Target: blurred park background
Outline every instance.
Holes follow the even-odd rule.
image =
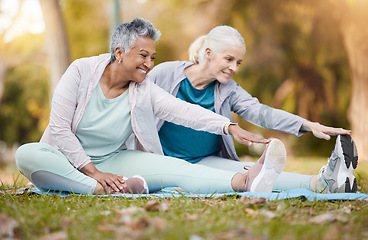
[[[168,60],[188,60],[187,50],[191,42],[217,25],[229,25],[237,29],[244,37],[247,48],[246,56],[235,79],[242,87],[265,104],[297,114],[312,121],[317,121],[326,125],[351,129],[358,148],[361,160],[368,158],[368,0],[362,0],[212,0],[29,0],[0,0],[0,163],[13,162],[15,149],[22,144],[39,140],[49,120],[50,100],[54,88],[61,75],[72,61],[78,58],[96,55],[109,51],[109,37],[112,30],[120,23],[130,21],[137,17],[148,19],[163,33],[156,46],[157,56],[155,65]],[[236,119],[242,126],[265,137],[278,137],[284,141],[290,156],[312,157],[317,156],[328,157],[333,148],[335,138],[331,141],[316,139],[310,132],[301,138],[256,127],[240,119]],[[251,155],[258,156],[257,147],[251,149],[237,145],[237,149],[240,155]]]

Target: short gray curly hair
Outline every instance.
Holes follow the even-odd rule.
[[[141,18],[137,18],[133,20],[133,21],[121,24],[115,29],[111,36],[110,43],[111,58],[111,62],[114,62],[116,60],[115,55],[115,48],[119,47],[125,54],[129,53],[134,44],[139,37],[149,37],[155,41],[159,40],[161,35],[160,31],[156,29],[150,21]]]

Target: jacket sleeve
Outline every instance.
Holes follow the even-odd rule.
[[[173,81],[174,81],[175,77],[174,77],[177,66],[180,62],[178,61],[174,61],[176,62],[166,62],[159,64],[156,66],[148,73],[147,78],[149,80],[156,84],[158,86],[167,91],[169,91]]]
[[[219,135],[224,135],[223,129],[226,124],[231,121],[227,118],[217,114],[198,105],[188,103],[177,98],[168,93],[156,85],[152,83],[151,90],[151,100],[154,114],[159,118],[170,122],[197,130],[202,131],[213,133]]]
[[[76,136],[72,131],[72,123],[77,105],[77,95],[79,84],[81,80],[81,75],[78,67],[74,64],[72,64],[63,75],[57,87],[56,87],[52,102],[50,117],[49,130],[52,143],[65,155],[72,165],[78,169],[82,168],[91,161],[85,152]]]
[[[282,110],[276,109],[260,103],[257,98],[253,97],[247,92],[237,84],[230,96],[230,102],[232,110],[233,111],[246,120],[258,126],[269,129],[281,131],[299,136],[300,136],[307,132],[301,130],[302,124],[307,120],[296,115],[287,112]]]

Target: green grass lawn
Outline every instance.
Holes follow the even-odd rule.
[[[17,179],[15,183],[3,183],[0,187],[3,193],[0,193],[0,239],[177,239],[306,239],[310,240],[323,239],[368,239],[368,201],[321,201],[309,202],[302,198],[298,199],[271,201],[263,201],[263,199],[247,199],[234,196],[218,198],[189,198],[185,197],[164,199],[158,198],[149,198],[128,199],[121,197],[95,197],[77,196],[61,197],[52,195],[18,194],[4,193],[4,191],[24,187],[27,182],[23,177],[17,177],[15,166],[7,166],[0,171],[0,179],[10,175]],[[319,169],[327,160],[316,158],[314,159],[295,159],[288,162],[284,170],[307,174],[318,173]],[[361,192],[368,193],[368,162],[363,162],[358,165],[356,173]]]

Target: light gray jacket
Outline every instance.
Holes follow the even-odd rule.
[[[49,123],[40,141],[54,146],[62,152],[68,159],[74,167],[80,169],[91,162],[90,158],[85,152],[79,141],[75,135],[78,125],[81,120],[87,105],[106,67],[110,61],[110,54],[104,54],[94,57],[78,59],[72,63],[62,77],[57,86],[53,97]],[[190,104],[174,97],[147,79],[140,83],[131,82],[129,86],[129,102],[131,114],[131,122],[136,141],[136,148],[140,150],[159,154],[163,154],[155,123],[155,116],[171,122],[198,130],[207,131],[219,135],[224,134],[223,129],[230,121],[228,118],[214,113],[197,105]]]
[[[260,127],[286,132],[300,136],[306,132],[301,130],[302,123],[308,120],[282,110],[272,108],[260,103],[257,98],[253,97],[246,91],[242,88],[234,81],[230,80],[227,84],[222,84],[217,81],[214,92],[214,104],[215,112],[232,120],[231,114],[232,110],[234,112],[246,120]],[[193,63],[185,61],[173,61],[159,64],[151,70],[148,76],[152,81],[172,95],[176,96],[181,82],[186,78],[184,71],[186,68],[193,64]],[[222,139],[220,156],[235,160],[239,160],[235,150],[235,148],[232,137],[228,135],[223,135]],[[158,131],[162,126],[164,121],[160,119],[156,120]]]

